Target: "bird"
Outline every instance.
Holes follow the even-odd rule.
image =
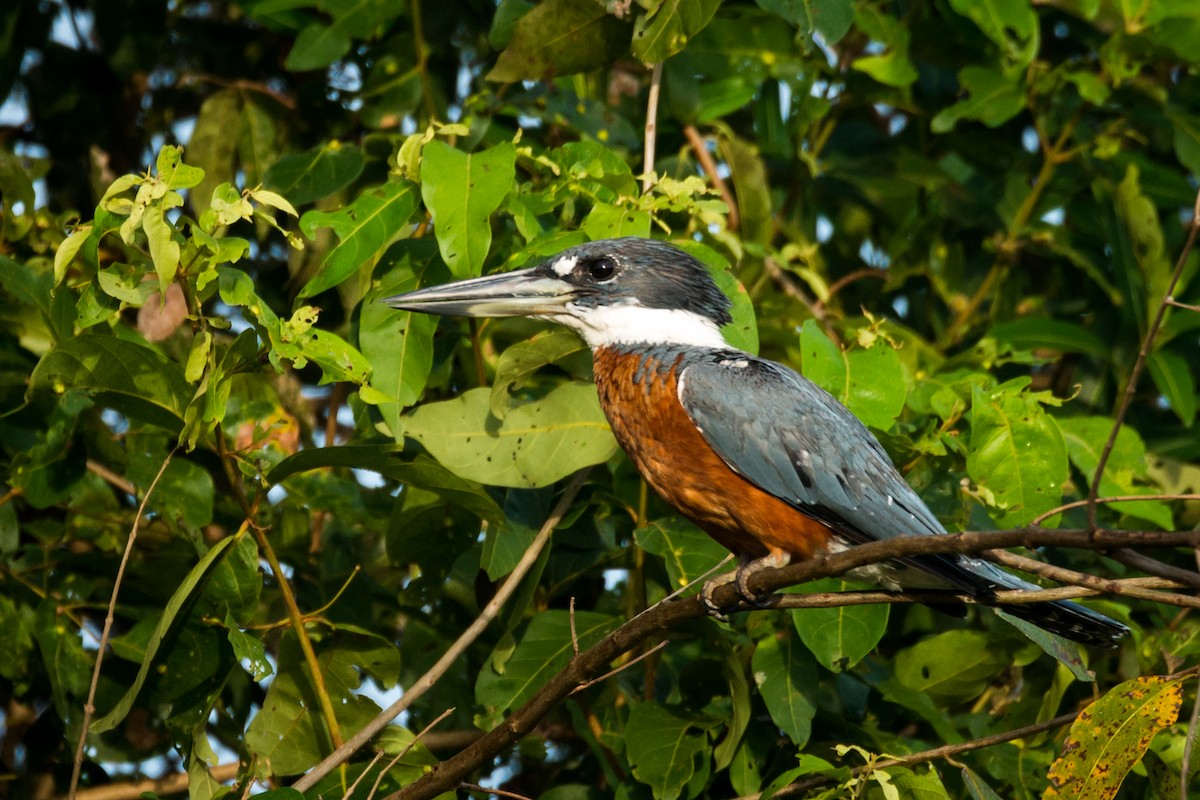
[[[387,298],[383,302],[394,309],[450,316],[539,318],[575,330],[592,351],[595,381],[602,407],[616,439],[650,487],[679,512],[738,557],[735,584],[744,598],[755,600],[748,581],[756,572],[902,534],[946,534],[946,528],[903,478],[878,440],[843,404],[798,371],[729,345],[720,329],[732,321],[730,301],[700,261],[667,241],[627,237],[587,242],[568,249],[534,267],[428,287]],[[1123,624],[1068,600],[1017,605],[990,602],[999,590],[1039,588],[985,561],[967,556],[947,554],[906,559],[903,563],[869,571],[867,577],[889,589],[941,588],[964,594],[1053,633],[1086,645],[1112,648],[1128,630]],[[712,608],[713,581],[705,587],[704,600]]]

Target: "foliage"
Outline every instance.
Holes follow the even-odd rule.
[[[1052,511],[1047,524],[1084,528],[1086,509],[1058,507],[1087,496],[1135,362],[1182,251],[1200,167],[1200,6],[1189,2],[734,0],[414,2],[40,3],[22,0],[0,9],[0,96],[11,97],[0,142],[0,434],[6,489],[0,501],[0,686],[5,794],[65,793],[111,592],[121,582],[86,741],[85,786],[177,766],[196,799],[228,793],[209,768],[238,759],[239,780],[284,780],[309,770],[404,689],[419,699],[375,744],[389,756],[373,766],[366,751],[307,790],[309,796],[386,794],[411,784],[470,740],[455,733],[498,727],[605,634],[720,563],[723,551],[648,492],[615,446],[590,385],[591,358],[572,335],[524,320],[460,322],[393,312],[376,301],[401,291],[528,264],[582,241],[627,235],[667,237],[702,258],[735,302],[731,342],[804,369],[866,421],[950,530],[1021,527]],[[626,668],[541,711],[515,748],[483,755],[470,778],[533,797],[727,797],[808,781],[813,797],[1178,797],[1185,727],[1175,719],[1195,695],[1200,632],[1194,613],[1127,596],[1092,603],[1135,629],[1118,651],[1088,653],[1088,672],[1067,670],[988,611],[957,620],[918,605],[853,605],[686,620],[600,669]],[[1099,482],[1101,496],[1200,492],[1200,429],[1196,425],[1200,312],[1170,308]],[[499,616],[428,690],[416,682],[474,620],[521,560],[573,473],[589,466],[586,482]],[[1103,528],[1184,530],[1200,522],[1195,503],[1151,498],[1099,508]],[[920,766],[886,760],[1051,720],[1100,698],[1074,725]],[[1140,574],[1121,560],[1050,548],[1037,557],[1113,578]],[[653,165],[642,167],[653,64],[662,64]],[[1195,253],[1173,292],[1183,305],[1200,303]],[[1175,567],[1195,569],[1187,549],[1158,553]],[[797,592],[855,589],[837,577]],[[414,734],[453,709],[421,743]]]

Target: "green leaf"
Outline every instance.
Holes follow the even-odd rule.
[[[55,253],[54,260],[54,286],[58,286],[64,278],[69,267],[81,247],[91,234],[92,230],[92,225],[84,225],[71,232],[59,246]]]
[[[544,80],[554,76],[590,71],[607,64],[620,52],[624,50],[629,40],[629,27],[610,14],[603,5],[589,0],[547,0],[523,16],[513,28],[506,47],[487,76],[488,81],[513,82],[523,80]]]
[[[823,667],[834,672],[843,672],[853,667],[872,651],[885,632],[889,613],[889,605],[881,604],[818,608],[795,609],[790,612],[794,626],[802,641]],[[791,590],[802,594],[875,588],[838,578],[827,578],[804,584]]]
[[[949,132],[960,119],[977,120],[990,127],[997,127],[1020,113],[1025,108],[1025,91],[1019,74],[1008,75],[987,67],[966,67],[959,74],[959,80],[963,90],[968,93],[968,97],[942,110],[930,122],[931,130],[937,134]]]
[[[253,537],[242,536],[226,558],[221,560],[213,572],[204,590],[204,597],[225,609],[224,617],[245,624],[250,622],[258,610],[258,604],[263,586],[263,578],[259,565],[259,551]]]
[[[29,394],[48,389],[59,394],[69,388],[85,389],[97,403],[127,415],[176,431],[182,426],[183,413],[192,393],[179,367],[152,349],[113,336],[86,334],[63,342],[43,356],[30,377]]]
[[[429,274],[445,270],[440,263],[435,263],[437,251],[432,241],[424,239],[400,241],[385,253],[380,262],[391,266],[379,281],[377,289],[364,298],[358,332],[360,351],[373,368],[370,386],[390,400],[379,404],[379,409],[395,438],[402,442],[403,426],[400,415],[403,410],[416,403],[424,390],[433,361],[433,336],[437,326],[437,317],[392,309],[378,301],[430,284]]]
[[[109,712],[94,721],[91,726],[91,732],[100,733],[114,729],[128,714],[152,667],[157,651],[174,623],[177,616],[196,590],[203,585],[212,570],[224,553],[240,538],[232,536],[222,540],[210,549],[188,573],[186,577],[172,594],[163,611],[146,646],[145,654],[134,681],[124,695]]]
[[[1195,420],[1197,409],[1197,399],[1196,386],[1191,371],[1191,366],[1187,360],[1175,354],[1161,350],[1154,350],[1148,357],[1147,366],[1156,385],[1184,426],[1190,428]]]
[[[182,163],[183,148],[171,145],[165,145],[160,150],[156,163],[156,171],[158,179],[170,190],[191,188],[197,185],[204,177],[204,170]]]
[[[814,689],[818,684],[818,675],[812,656],[792,637],[769,636],[757,642],[751,664],[756,684],[773,722],[790,738],[796,747],[803,748],[808,741],[816,708]]]
[[[262,179],[266,188],[278,192],[295,205],[302,205],[332,194],[348,185],[362,172],[364,160],[357,148],[333,141],[304,152],[281,157],[269,168]]]
[[[758,5],[765,10],[777,14],[797,27],[810,38],[814,31],[821,33],[827,45],[834,45],[843,38],[853,24],[854,18],[854,0],[757,0]]]
[[[1019,527],[1027,524],[1040,514],[1060,505],[1063,485],[1067,475],[1067,454],[1062,433],[1054,419],[1044,412],[1037,396],[1020,390],[1029,379],[1008,382],[988,391],[977,385],[972,387],[972,404],[970,413],[971,435],[967,461],[967,473],[980,489],[997,524],[1003,527]]]
[[[364,191],[350,204],[334,212],[308,211],[301,220],[300,227],[306,237],[313,239],[317,228],[331,227],[338,236],[339,242],[323,261],[320,268],[299,293],[300,298],[311,297],[338,285],[351,276],[404,232],[404,226],[417,206],[418,200],[415,185],[407,181],[397,180]]]
[[[733,346],[751,353],[757,353],[759,348],[759,335],[754,306],[745,288],[730,271],[730,263],[716,251],[704,245],[691,240],[678,240],[672,243],[699,260],[709,268],[710,275],[719,288],[733,302],[730,311],[733,321],[721,329],[722,335]]]
[[[770,184],[764,163],[757,147],[727,131],[719,139],[720,152],[729,166],[735,189],[742,237],[744,241],[757,243],[764,246],[768,244],[772,232]]]
[[[244,741],[249,752],[268,763],[274,775],[292,775],[304,772],[331,749],[325,720],[303,654],[290,629],[283,637],[279,648],[277,673],[268,690],[261,709],[246,729]],[[359,730],[379,712],[378,705],[358,692],[364,673],[374,676],[385,688],[394,685],[399,671],[399,652],[394,644],[378,636],[342,626],[322,641],[314,643],[319,667],[339,724],[345,730]]]
[[[150,252],[159,281],[159,291],[164,297],[168,288],[173,281],[180,264],[180,245],[173,239],[174,229],[165,219],[165,209],[162,205],[156,204],[148,208],[143,219],[143,229],[146,234]]]
[[[1111,345],[1105,343],[1093,332],[1075,323],[1057,319],[1026,318],[994,325],[989,334],[1001,344],[1014,351],[1052,350],[1064,353],[1084,353],[1106,358],[1111,352]]]
[[[502,421],[495,418],[489,412],[490,389],[473,389],[452,400],[422,405],[403,418],[405,435],[417,440],[442,464],[461,477],[489,485],[534,488],[549,485],[583,467],[604,462],[616,452],[616,444],[600,406],[593,384],[575,381],[562,384],[542,398],[512,408]]]
[[[803,374],[833,395],[866,424],[881,430],[889,429],[903,408],[906,397],[906,384],[903,367],[898,354],[883,337],[876,337],[870,348],[845,351],[825,335],[816,321],[811,319],[803,323],[800,340],[803,357]]]
[[[1166,676],[1143,676],[1119,684],[1082,711],[1072,726],[1061,755],[1051,766],[1048,776],[1051,784],[1042,797],[1046,800],[1108,800],[1115,797],[1126,776],[1148,749],[1154,736],[1177,721],[1182,700],[1182,683],[1178,678]]]
[[[565,666],[574,653],[572,634],[572,615],[564,610],[541,611],[534,616],[516,648],[504,663],[504,671],[501,675],[491,666],[484,667],[478,677],[475,691],[477,702],[487,708],[493,717],[509,709],[517,709],[533,696],[548,680]],[[576,611],[573,616],[575,637],[581,650],[592,646],[617,626],[618,620],[608,615],[585,611]]]
[[[632,54],[645,64],[655,64],[666,60],[683,49],[691,38],[708,25],[719,4],[719,0],[662,0],[636,20],[633,33]]]
[[[504,143],[475,154],[464,153],[436,139],[425,146],[422,159],[422,198],[433,216],[434,228],[443,260],[457,279],[479,276],[493,240],[489,218],[498,208],[513,186],[516,151],[510,143]]]
[[[1099,488],[1101,497],[1155,493],[1156,489],[1137,483],[1138,479],[1145,479],[1147,472],[1145,444],[1135,430],[1123,425],[1115,441]],[[1113,420],[1103,417],[1071,417],[1058,420],[1071,462],[1084,476],[1089,487],[1094,478],[1101,451],[1110,435]],[[1114,511],[1147,519],[1165,529],[1172,528],[1173,516],[1170,506],[1163,502],[1146,500],[1126,502],[1112,505]],[[1086,488],[1081,488],[1081,494],[1087,494]]]
[[[236,171],[235,158],[238,134],[241,129],[242,91],[230,88],[215,92],[205,99],[199,110],[187,151],[189,158],[204,170],[204,178],[190,194],[191,205],[197,217],[209,208],[213,192],[220,184],[234,182]]]
[[[549,497],[545,491],[518,489],[510,489],[505,496],[503,524],[489,527],[481,556],[481,568],[487,572],[489,579],[496,581],[508,574],[513,570],[533,541],[549,510]]]
[[[644,238],[650,237],[651,217],[649,213],[634,209],[625,209],[603,203],[596,203],[583,223],[583,229],[591,241],[632,236]]]
[[[586,346],[577,334],[564,328],[555,327],[536,336],[508,347],[499,358],[489,400],[489,408],[493,416],[501,420],[512,406],[512,395],[519,389],[542,367],[556,363],[587,350]]]
[[[625,748],[635,777],[650,788],[656,800],[675,800],[699,769],[698,761],[707,759],[707,736],[688,732],[696,725],[692,720],[673,710],[655,703],[640,703],[631,709],[624,731]]]
[[[917,80],[918,74],[909,56],[909,31],[903,22],[872,5],[860,4],[856,10],[856,21],[859,29],[870,38],[883,44],[885,49],[882,54],[858,56],[852,63],[851,67],[869,75],[877,81],[888,86],[903,88],[911,85]]]
[[[317,22],[313,22],[304,28],[296,38],[284,62],[285,68],[292,71],[302,71],[322,69],[337,61],[349,51],[352,39],[337,25],[327,25]]]
[[[634,531],[635,541],[643,550],[663,558],[670,582],[670,591],[676,591],[699,579],[727,558],[729,552],[692,523],[680,517],[672,516],[654,521]],[[703,584],[698,584],[691,593],[698,592]],[[715,577],[716,572],[708,578]]]
[[[1176,155],[1180,163],[1194,175],[1200,175],[1200,115],[1188,114],[1173,110],[1168,110],[1167,117],[1173,127],[1173,144]]]
[[[961,770],[961,774],[964,784],[971,796],[972,800],[1003,800],[980,776],[967,767],[964,766]]]
[[[972,20],[1000,48],[1007,71],[1022,69],[1032,61],[1037,52],[1039,43],[1038,18],[1028,0],[951,0],[950,5],[958,13]]]
[[[976,630],[951,630],[928,637],[896,654],[895,663],[896,676],[900,683],[909,688],[928,695],[936,702],[947,705],[973,700],[981,694],[995,677],[1012,665],[1008,654],[990,646],[986,635]]]

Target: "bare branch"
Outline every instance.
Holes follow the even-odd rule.
[[[294,784],[296,789],[303,792],[310,788],[332,769],[343,762],[431,688],[496,617],[535,562],[553,530],[561,520],[582,487],[587,475],[587,470],[581,470],[575,474],[555,507],[516,566],[478,617],[448,649],[445,654],[396,701]]]
[[[730,231],[737,231],[740,227],[740,213],[733,194],[725,181],[720,175],[715,162],[708,150],[705,140],[694,125],[689,124],[684,127],[683,131],[696,158],[705,174],[720,194],[729,209],[727,217],[727,226]]]
[[[119,564],[109,602],[86,701],[83,708],[83,717],[72,769],[72,773],[68,794],[69,800],[76,800],[78,785],[85,753],[88,730],[95,711],[94,703],[104,657],[115,616],[115,608],[125,572],[132,552],[148,501],[173,458],[177,449],[173,448],[164,459],[157,473],[147,489],[138,508]]]
[[[571,694],[574,694],[624,671],[657,652],[669,644],[669,640],[663,640],[652,648],[645,651],[629,661],[614,669],[598,677],[581,684],[573,689]]]
[[[1061,582],[1091,588],[1104,593],[1127,596],[1172,605],[1195,608],[1200,608],[1200,598],[1183,595],[1169,595],[1135,586],[1126,585],[1116,580],[1103,578],[1056,566],[1004,551],[993,551],[982,554],[987,558],[1003,565],[1022,570]]]
[[[1098,504],[1104,504],[1132,502],[1143,500],[1152,501],[1187,501],[1200,500],[1200,494],[1148,494],[1144,495],[1125,495],[1096,498],[1094,502]],[[1031,521],[1030,526],[1038,526],[1051,517],[1064,511],[1087,506],[1093,501],[1084,499],[1067,503],[1042,513]]]
[[[405,755],[437,725],[454,712],[455,706],[446,710],[422,729],[407,746],[402,749],[384,768],[376,778],[366,800],[371,800],[377,791],[383,778],[397,763]]]
[[[1195,312],[1200,312],[1200,305],[1188,304],[1180,302],[1171,297],[1167,296],[1166,303],[1171,306],[1182,309]]]
[[[1181,585],[1187,586],[1200,591],[1200,573],[1191,571],[1174,566],[1127,548],[1120,548],[1110,552],[1110,556],[1121,563],[1146,573],[1177,582]]]
[[[386,800],[410,800],[432,798],[459,785],[466,777],[533,730],[540,720],[580,686],[610,668],[612,661],[654,636],[708,613],[699,595],[676,601],[655,606],[630,620],[573,659],[507,719],[468,748],[437,765],[412,784],[390,795]],[[841,574],[856,567],[904,557],[945,553],[976,553],[1001,547],[1065,546],[1101,550],[1131,545],[1150,547],[1191,547],[1200,542],[1200,531],[1165,532],[1161,531],[1057,530],[1027,528],[1008,531],[968,532],[940,535],[902,536],[862,545],[776,570],[764,570],[751,577],[750,590],[762,595],[788,585]],[[733,608],[739,600],[737,587],[726,585],[715,589],[713,598],[720,606]]]
[[[1132,402],[1140,376],[1144,368],[1154,342],[1162,325],[1172,297],[1200,231],[1200,191],[1196,198],[1186,240],[1167,288],[1144,338],[1126,384],[1124,393],[1114,415],[1114,422],[1108,438],[1100,454],[1088,495],[1087,516],[1089,529],[1096,529],[1096,515],[1100,484],[1125,417]]]
[[[647,102],[647,111],[644,135],[644,154],[642,188],[643,195],[648,193],[654,182],[654,170],[656,150],[656,134],[657,118],[662,72],[662,66],[661,62],[653,66]]]
[[[150,792],[157,796],[168,796],[186,791],[189,784],[189,777],[187,773],[176,773],[156,779],[144,779],[83,789],[76,792],[76,800],[135,800]],[[209,771],[210,776],[217,782],[222,783],[237,776],[240,766],[237,762],[213,766]]]

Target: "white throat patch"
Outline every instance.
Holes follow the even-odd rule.
[[[634,304],[614,306],[582,307],[569,303],[567,309],[572,313],[550,317],[555,321],[578,332],[593,350],[604,346],[646,344],[671,344],[723,349],[732,349],[712,320],[694,312],[675,309],[649,308]]]

